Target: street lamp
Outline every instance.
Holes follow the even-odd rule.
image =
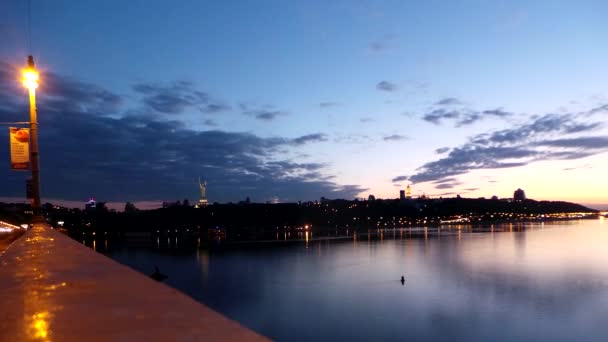
[[[36,88],[38,87],[39,75],[35,67],[33,56],[29,55],[28,58],[28,64],[22,73],[23,78],[22,83],[29,90],[30,113],[30,153],[32,176],[32,206],[34,221],[39,222],[43,220],[41,211],[40,188],[39,152],[38,147],[37,116],[36,103]]]

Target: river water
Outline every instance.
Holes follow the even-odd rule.
[[[596,220],[491,226],[479,231],[465,227],[445,229],[426,234],[405,229],[385,230],[376,235],[361,234],[347,239],[284,243],[246,244],[221,249],[184,251],[125,245],[108,249],[106,253],[114,259],[149,275],[156,264],[168,277],[166,283],[263,335],[282,341],[393,341],[416,340],[445,341],[463,340],[472,341],[608,341],[608,220]],[[402,275],[406,278],[403,286],[399,279]]]

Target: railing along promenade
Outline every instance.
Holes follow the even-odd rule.
[[[45,225],[40,224],[35,226],[8,248],[0,257],[0,341],[267,341],[266,337],[261,336],[173,289],[95,252]]]

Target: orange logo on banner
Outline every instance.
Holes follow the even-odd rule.
[[[29,170],[30,166],[29,139],[29,128],[21,128],[9,127],[10,135],[11,164],[11,169],[16,170]]]

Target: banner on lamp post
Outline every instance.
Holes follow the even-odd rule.
[[[29,128],[23,128],[9,127],[10,139],[11,163],[11,169],[14,170],[25,171],[29,170],[30,166],[29,135]]]

